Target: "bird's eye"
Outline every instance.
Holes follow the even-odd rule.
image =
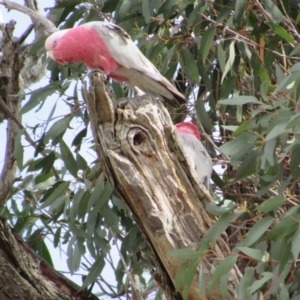
[[[54,49],[58,44],[58,41],[56,40],[54,40],[52,46],[53,44]]]

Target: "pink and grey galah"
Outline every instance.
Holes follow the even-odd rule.
[[[203,145],[200,140],[201,136],[199,131],[197,127],[193,124],[189,122],[183,122],[175,125],[179,134],[180,140],[183,147],[184,153],[189,162],[191,166],[196,172],[199,181],[209,189],[210,180],[212,173],[212,168],[213,164],[211,158]]]
[[[164,77],[160,73],[152,63],[146,58],[124,30],[113,23],[97,21],[84,24],[74,28],[58,31],[49,36],[45,43],[45,47],[51,58],[61,64],[77,62],[83,62],[89,69],[101,69],[108,76],[117,81],[124,82],[132,87],[137,87],[145,92],[153,95],[162,98],[172,106],[177,107],[188,102],[184,96]]]

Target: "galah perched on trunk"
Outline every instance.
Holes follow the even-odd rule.
[[[145,92],[162,98],[173,106],[177,107],[188,102],[184,96],[164,77],[159,72],[155,67],[142,53],[124,30],[112,23],[96,21],[84,24],[74,28],[58,31],[49,36],[45,43],[45,47],[51,58],[61,64],[76,62],[81,61],[91,69],[99,69],[104,70],[105,74],[117,81],[125,82],[132,87],[136,86]]]
[[[204,185],[209,189],[209,185],[212,172],[212,166],[213,166],[211,158],[203,145],[200,140],[201,136],[199,131],[197,127],[193,124],[189,122],[183,122],[175,125],[177,128],[182,145],[183,145],[184,153],[189,160],[191,166],[196,172],[200,181]]]

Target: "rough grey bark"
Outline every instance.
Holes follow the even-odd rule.
[[[100,73],[93,73],[90,87],[85,93],[90,115],[92,129],[100,159],[107,173],[115,188],[130,208],[134,215],[138,226],[145,236],[155,257],[158,270],[156,275],[167,294],[169,299],[181,299],[181,295],[174,290],[174,279],[183,261],[167,256],[168,251],[190,247],[196,249],[201,239],[210,227],[213,221],[205,211],[205,204],[213,201],[203,185],[199,186],[195,180],[195,175],[189,166],[183,154],[179,141],[178,135],[173,125],[169,114],[162,103],[148,96],[123,101],[117,104],[113,102],[106,92]],[[211,266],[217,264],[224,258],[224,254],[230,252],[228,244],[220,237],[218,243],[211,248],[215,255],[213,259],[203,258],[202,262],[207,284],[211,281]],[[232,300],[236,298],[237,289],[241,273],[236,268],[230,272],[228,289]],[[194,281],[190,291],[189,300],[200,300],[198,280]],[[221,292],[217,287],[207,299],[222,299]]]
[[[28,51],[36,42],[40,42],[45,37],[49,35],[57,30],[56,26],[50,21],[55,18],[49,14],[49,20],[39,12],[36,1],[32,0],[25,0],[26,5],[23,5],[6,0],[0,3],[8,9],[16,10],[21,12],[30,17],[32,21],[32,28],[34,28],[34,34],[35,38],[31,45],[25,43],[17,50],[20,52]],[[22,81],[23,88],[28,88],[32,83],[36,82],[44,75],[45,69],[41,58],[44,53],[44,47],[41,47],[37,52],[32,55],[26,57],[24,61],[24,65],[20,71],[20,78]],[[5,34],[4,28],[6,27],[2,23],[2,27],[1,31]],[[17,41],[17,38],[12,35],[11,38],[13,41]],[[25,41],[23,39],[22,43]]]
[[[96,300],[98,298],[86,291],[79,292],[79,287],[51,267],[34,253],[20,238],[15,235],[5,221],[0,218],[0,300],[55,300]]]
[[[16,179],[16,165],[14,155],[15,140],[21,128],[20,127],[21,120],[20,113],[23,90],[22,78],[19,75],[24,63],[26,56],[26,52],[18,53],[18,49],[20,45],[27,36],[30,30],[24,33],[23,37],[21,37],[19,41],[14,41],[12,40],[15,22],[12,21],[6,25],[3,31],[3,43],[2,54],[0,62],[0,113],[3,117],[8,119],[7,124],[7,138],[5,155],[3,167],[0,176],[0,207],[2,207],[6,201],[9,193]]]

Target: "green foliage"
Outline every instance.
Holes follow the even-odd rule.
[[[167,78],[174,80],[178,88],[189,100],[190,104],[184,114],[171,114],[175,121],[184,119],[186,115],[201,122],[206,133],[210,135],[220,152],[209,144],[208,148],[216,163],[213,190],[218,206],[208,205],[207,210],[217,220],[200,242],[198,249],[185,249],[173,251],[169,255],[182,260],[183,264],[177,275],[175,286],[186,298],[194,276],[198,276],[201,296],[209,295],[216,286],[221,286],[226,299],[230,270],[236,263],[243,275],[238,290],[238,297],[246,299],[298,299],[300,292],[299,279],[300,225],[299,203],[300,149],[300,114],[299,110],[300,90],[300,42],[299,5],[297,1],[219,1],[133,0],[79,1],[59,1],[49,11],[61,29],[71,27],[80,22],[99,20],[113,20],[130,34],[141,50]],[[9,204],[0,211],[1,215],[9,219],[16,232],[26,239],[36,252],[51,264],[51,255],[43,239],[50,236],[55,247],[67,244],[68,264],[71,274],[83,267],[89,272],[84,281],[83,289],[96,281],[106,284],[101,273],[110,260],[110,252],[113,244],[117,244],[126,265],[132,273],[138,274],[146,295],[155,289],[155,282],[152,277],[147,285],[144,276],[154,266],[148,249],[132,218],[130,211],[119,198],[97,162],[89,162],[82,148],[89,142],[88,119],[80,87],[88,69],[80,63],[63,67],[49,60],[47,66],[51,81],[48,85],[32,91],[22,110],[22,115],[34,109],[38,113],[50,95],[55,95],[71,109],[57,116],[55,101],[46,121],[26,129],[33,137],[35,147],[30,160],[24,163],[24,131],[16,138],[15,159],[23,177],[11,192]],[[112,263],[116,278],[116,287],[112,293],[126,294],[130,285],[121,259],[116,266]],[[230,251],[222,262],[211,256],[210,250],[226,230]],[[211,270],[212,282],[206,282],[201,259],[208,255],[217,262]],[[116,99],[127,96],[128,90],[112,81],[107,84]],[[68,144],[66,136],[74,127],[80,123],[79,129],[73,136],[73,142]],[[32,47],[30,55],[42,47],[42,40]],[[155,298],[162,299],[162,292],[158,291]],[[101,286],[103,295],[109,293]],[[86,263],[87,255],[91,259]]]

